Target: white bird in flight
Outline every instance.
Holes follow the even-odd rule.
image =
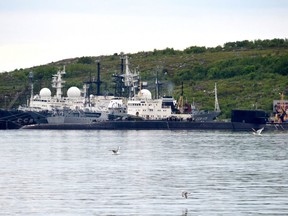
[[[186,191],[183,191],[182,194],[182,198],[183,196],[186,200],[188,198],[188,194],[192,194]]]
[[[113,149],[110,151],[114,152],[112,153],[116,155],[119,154],[120,148],[120,147],[119,145],[117,149]]]
[[[255,135],[261,135],[261,134],[264,129],[264,126],[263,128],[256,130],[253,128],[252,128],[254,136]]]

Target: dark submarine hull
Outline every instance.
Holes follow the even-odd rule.
[[[268,126],[264,124],[243,123],[233,122],[200,122],[178,121],[168,121],[146,120],[144,121],[111,121],[97,122],[90,124],[40,124],[28,125],[21,128],[24,129],[36,129],[59,130],[222,130],[245,131],[251,131],[252,128],[257,129]]]
[[[142,120],[138,119],[128,120],[113,120],[97,122],[94,122],[90,124],[69,123],[63,124],[36,124],[26,125],[21,128],[24,129],[35,129],[58,130],[219,130],[242,131],[251,131],[253,127],[253,129],[257,130],[264,127],[266,131],[283,131],[288,130],[288,123],[274,123],[268,122],[267,114],[263,111],[255,110],[232,110],[232,116],[231,121],[227,122],[217,121],[200,122],[194,121],[187,121],[174,119],[158,120]]]

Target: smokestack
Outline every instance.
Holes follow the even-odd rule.
[[[101,83],[100,76],[100,62],[101,61],[97,60],[97,83],[96,81],[97,85],[97,94],[99,97],[100,93],[100,87]]]
[[[124,53],[122,52],[120,53],[121,65],[121,74],[124,74],[124,60],[125,56],[124,58]]]

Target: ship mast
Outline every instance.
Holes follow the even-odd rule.
[[[53,75],[52,83],[52,87],[55,88],[56,88],[56,98],[60,100],[62,96],[62,90],[63,84],[66,82],[62,80],[62,75],[66,74],[65,69],[65,65],[62,72],[60,69],[57,73],[58,74]]]
[[[160,70],[160,67],[157,67],[156,71],[156,75],[155,86],[156,84],[155,91],[155,99],[159,99],[160,95],[160,86],[163,84],[159,81],[158,74]]]
[[[123,94],[130,98],[136,95],[136,91],[139,87],[139,72],[136,70],[131,71],[129,67],[129,60],[128,56],[121,53],[121,58],[120,56],[121,62],[121,75],[113,74],[115,85],[115,95],[123,96]],[[124,69],[124,65],[125,67],[125,72]]]
[[[33,73],[31,70],[29,73],[29,79],[31,91],[31,94],[30,101],[32,101],[34,96],[34,92],[33,77]]]
[[[178,101],[178,108],[181,114],[182,113],[184,112],[184,102],[183,98],[184,92],[183,87],[184,89],[183,85],[183,81],[182,84],[181,89],[181,93],[180,97]]]
[[[156,78],[155,82],[156,86],[155,91],[155,99],[159,99],[159,87],[158,72],[158,68],[156,71]]]
[[[215,82],[215,106],[214,111],[219,111],[220,113],[220,108],[218,100],[217,91],[217,85]]]
[[[136,90],[138,87],[139,77],[139,73],[138,73],[135,71],[134,70],[133,74],[129,68],[129,62],[127,54],[125,57],[125,71],[124,80],[125,88],[126,86],[129,90],[129,97],[131,97],[131,93],[133,92],[133,96],[137,95],[136,94]]]

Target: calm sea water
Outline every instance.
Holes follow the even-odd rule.
[[[247,132],[191,131],[50,131],[16,130],[14,131],[1,131],[0,156],[0,215],[131,215],[234,215],[288,215],[288,133],[263,133],[263,136],[255,136]],[[110,150],[121,146],[120,155],[113,155]],[[181,194],[183,190],[191,192],[187,200]]]

